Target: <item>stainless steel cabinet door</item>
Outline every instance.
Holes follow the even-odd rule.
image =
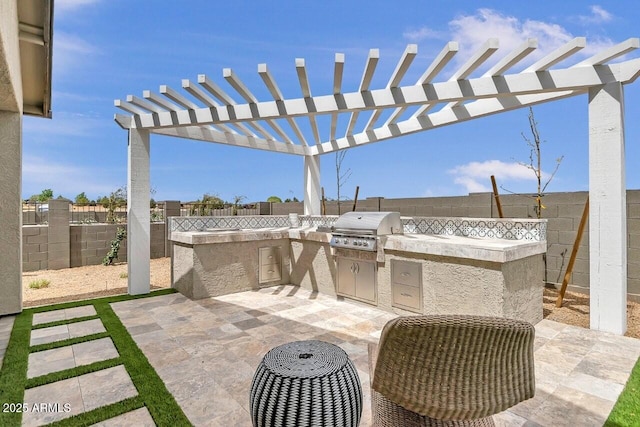
[[[377,301],[376,288],[376,263],[359,261],[354,263],[355,265],[355,296],[360,299],[372,302]]]
[[[355,274],[355,264],[353,260],[342,258],[338,258],[337,263],[337,292],[342,295],[354,297],[356,295]]]

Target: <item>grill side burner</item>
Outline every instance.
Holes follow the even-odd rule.
[[[377,236],[393,234],[404,234],[399,212],[348,212],[339,217],[334,226],[334,231],[329,245],[335,248],[344,248],[368,251],[377,251]]]

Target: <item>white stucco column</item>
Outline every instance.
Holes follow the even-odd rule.
[[[589,229],[590,273],[590,328],[623,335],[627,327],[627,241],[624,112],[623,87],[621,83],[612,83],[589,90],[589,198],[590,202]]]
[[[0,315],[19,313],[22,309],[22,200],[21,193],[22,151],[22,116],[20,112],[14,112],[0,111],[0,171],[0,226]]]
[[[304,155],[304,215],[321,215],[321,196],[320,173],[320,155],[309,156],[311,155]]]
[[[129,132],[128,157],[127,208],[127,249],[128,271],[128,293],[132,295],[150,293],[150,142],[149,131],[132,128]]]

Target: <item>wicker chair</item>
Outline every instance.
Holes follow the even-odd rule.
[[[511,319],[456,315],[399,317],[387,323],[382,332],[379,345],[369,345],[373,426],[377,427],[452,426],[495,426],[491,416],[534,396],[535,387],[533,353],[534,329],[530,323]]]

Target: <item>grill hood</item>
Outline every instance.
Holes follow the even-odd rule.
[[[365,234],[376,235],[403,234],[403,228],[399,212],[347,212],[339,217],[334,224],[334,229],[336,233],[342,233]]]

